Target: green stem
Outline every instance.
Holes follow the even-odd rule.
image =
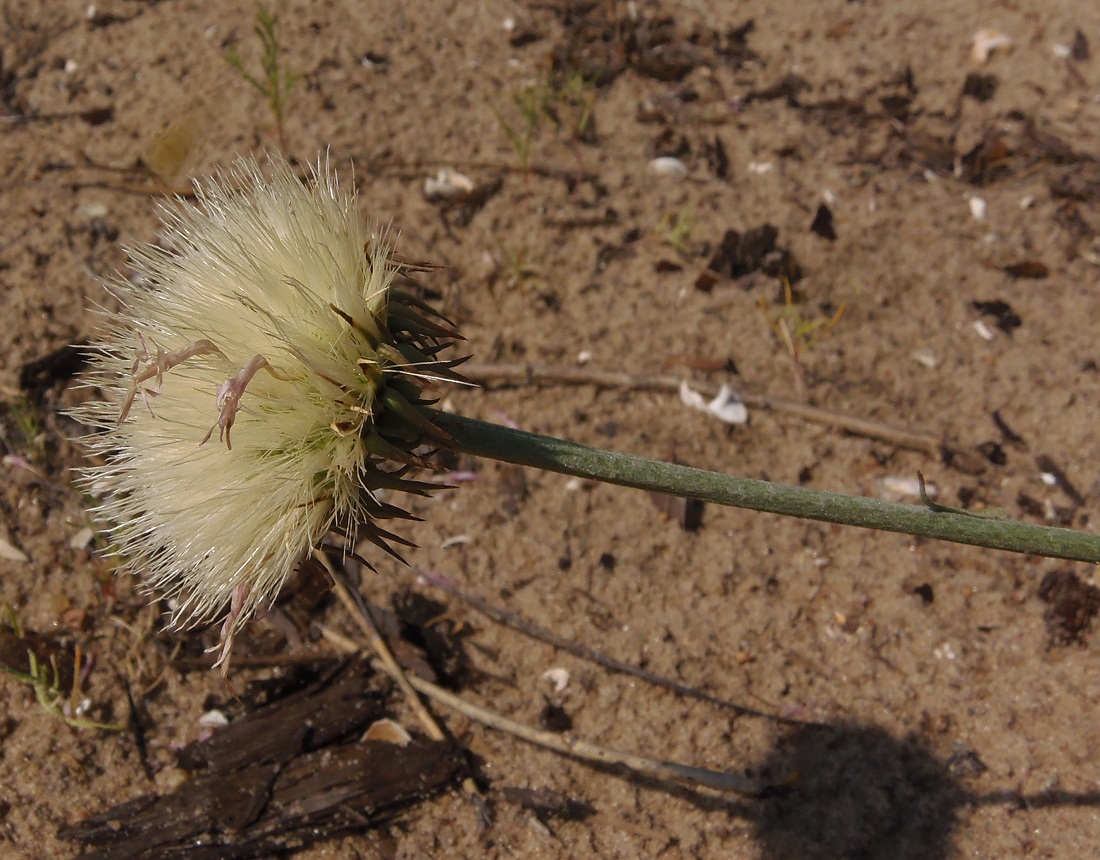
[[[1100,563],[1100,535],[950,510],[903,504],[734,476],[609,451],[448,413],[439,413],[435,423],[453,438],[453,448],[469,454],[649,491],[667,493],[713,503],[816,520],[896,532],[1014,552]]]

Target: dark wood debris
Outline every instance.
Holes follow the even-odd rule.
[[[972,306],[983,316],[992,318],[996,327],[1006,334],[1010,334],[1022,325],[1022,319],[1006,301],[999,299],[985,301],[973,301]]]
[[[561,733],[571,731],[573,727],[573,720],[564,707],[547,701],[539,714],[538,722],[540,728],[546,731]]]
[[[1007,462],[1007,455],[1002,446],[997,442],[993,440],[989,440],[978,445],[977,450],[992,464],[996,466],[1004,466]]]
[[[179,766],[191,771],[210,770],[228,773],[256,763],[273,763],[281,765],[295,756],[324,747],[364,729],[383,715],[387,694],[386,685],[372,682],[369,669],[362,662],[342,664],[311,685],[257,709],[235,721],[208,739],[187,745],[179,754]]]
[[[826,204],[822,203],[817,209],[810,228],[811,232],[828,241],[834,241],[838,238],[835,230],[834,217],[832,212]]]
[[[415,591],[405,590],[394,594],[391,598],[394,618],[398,621],[398,634],[389,634],[388,640],[392,646],[398,642],[421,655],[421,661],[427,664],[430,675],[422,677],[446,688],[460,690],[470,678],[473,671],[455,620],[449,617],[446,605]],[[373,604],[370,611],[377,619],[378,613]],[[416,667],[408,667],[407,671],[416,671]]]
[[[712,141],[704,141],[701,147],[702,154],[710,170],[716,178],[726,180],[729,176],[730,160],[725,145],[719,136],[715,135]]]
[[[983,74],[972,72],[966,76],[961,92],[962,96],[972,98],[980,102],[990,101],[996,93],[999,83],[997,76],[990,74]]]
[[[1048,627],[1052,646],[1062,646],[1072,644],[1084,644],[1086,634],[1093,620],[1100,612],[1100,588],[1084,581],[1070,568],[1061,568],[1049,572],[1043,577],[1038,590],[1038,597],[1049,606],[1044,614]]]
[[[324,839],[379,826],[410,806],[451,784],[460,770],[460,758],[451,744],[417,739],[403,747],[386,742],[346,740],[386,714],[389,685],[375,677],[365,660],[354,658],[309,687],[240,718],[208,740],[187,746],[180,756],[181,766],[202,771],[171,794],[147,794],[62,828],[58,836],[83,844],[85,860],[230,860],[283,855]]]
[[[789,249],[778,245],[778,228],[768,223],[741,233],[732,229],[726,231],[720,244],[705,267],[708,272],[736,279],[759,270],[769,276],[785,280],[792,285],[802,278],[802,270]],[[696,283],[697,288],[706,289],[703,285]]]
[[[635,16],[619,11],[616,4],[569,2],[549,5],[561,22],[565,37],[550,49],[551,67],[560,75],[578,74],[596,86],[607,86],[628,69],[645,78],[668,83],[681,81],[696,67],[725,65],[738,69],[758,56],[748,47],[747,40],[754,28],[752,20],[723,32],[699,26],[689,30],[680,26],[673,15],[641,13]]]

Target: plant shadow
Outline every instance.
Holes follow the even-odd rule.
[[[959,783],[985,771],[975,753],[961,753],[941,762],[916,739],[897,739],[878,726],[841,723],[832,725],[805,725],[780,738],[756,774],[776,786],[759,803],[742,805],[737,812],[753,822],[764,860],[945,860],[956,855],[952,840],[962,807],[1007,806],[1023,810],[1053,807],[1100,807],[1100,791],[1049,790],[1029,795],[1014,788],[973,792]]]
[[[773,860],[838,860],[937,860],[951,855],[951,837],[957,822],[957,809],[969,798],[944,764],[914,741],[899,740],[876,726],[841,724],[832,726],[800,728],[782,738],[760,768],[762,777],[788,786],[764,801],[753,817],[763,857]]]

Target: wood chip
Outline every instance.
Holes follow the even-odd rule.
[[[140,857],[144,860],[167,860],[184,856],[201,860],[238,860],[284,854],[312,843],[375,827],[394,818],[402,809],[442,789],[456,778],[460,765],[451,743],[413,739],[406,745],[367,740],[343,744],[351,730],[358,731],[371,722],[383,718],[388,686],[375,677],[366,662],[355,658],[313,685],[242,717],[206,741],[186,747],[181,757],[186,767],[203,769],[200,774],[169,793],[144,795],[59,829],[59,837],[80,842],[100,860]]]

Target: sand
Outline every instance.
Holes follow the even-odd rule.
[[[285,109],[286,154],[306,164],[323,151],[358,186],[363,217],[395,227],[403,255],[446,265],[425,279],[479,361],[675,375],[912,428],[961,452],[951,460],[762,408],[740,427],[684,407],[676,394],[560,383],[446,391],[448,408],[531,430],[737,474],[867,495],[921,470],[945,504],[1094,529],[1100,443],[1093,434],[1098,385],[1100,58],[1100,7],[1063,0],[1042,4],[921,3],[673,2],[577,6],[509,2],[365,4],[278,3],[281,60],[299,76]],[[301,852],[309,860],[379,856],[807,858],[1089,857],[1100,842],[1100,691],[1090,567],[708,506],[698,531],[685,531],[639,492],[463,460],[478,478],[413,506],[410,561],[567,638],[770,716],[741,716],[622,677],[494,625],[461,603],[449,601],[475,672],[462,694],[533,725],[548,702],[566,710],[576,735],[618,749],[790,783],[790,792],[766,799],[724,798],[630,779],[524,745],[441,710],[438,714],[475,759],[497,819],[487,830],[457,790],[420,804],[384,833],[347,836]],[[21,375],[24,366],[94,334],[105,279],[127,267],[123,243],[156,241],[163,189],[280,144],[266,101],[224,59],[233,46],[247,69],[259,68],[251,2],[8,4],[3,20],[0,246],[0,384],[6,460],[0,490],[0,536],[24,558],[0,558],[0,593],[23,627],[96,656],[84,687],[93,719],[126,721],[132,695],[143,718],[144,756],[132,733],[71,728],[44,710],[24,683],[0,680],[0,855],[17,859],[77,856],[56,829],[112,804],[180,782],[174,751],[203,732],[198,717],[213,707],[237,713],[218,673],[177,664],[216,640],[216,632],[163,633],[161,612],[82,535],[87,501],[70,484],[82,454],[67,438],[80,432],[59,410],[88,396],[59,370]],[[775,226],[777,250],[747,275],[716,258],[726,232]],[[592,814],[544,824],[500,793],[507,787],[550,789],[591,808]],[[196,142],[169,183],[134,168],[168,124]],[[286,626],[259,620],[242,637],[241,654],[325,650],[323,643],[285,642]],[[409,587],[449,600],[383,557],[363,588],[378,603]],[[453,206],[424,198],[424,182],[448,167],[469,177],[479,194]],[[979,63],[971,48],[978,30],[999,30],[1012,42]],[[232,677],[239,691],[277,671],[243,666]],[[545,95],[529,131],[515,96]],[[307,618],[353,631],[335,603]],[[687,175],[654,174],[655,156],[678,156]],[[542,673],[565,667],[569,685],[557,693]],[[416,721],[397,699],[394,714],[413,730]],[[1080,582],[1061,603],[1056,583]]]

